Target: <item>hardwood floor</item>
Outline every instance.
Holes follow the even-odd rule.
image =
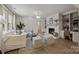
[[[53,39],[54,41],[55,42],[49,45],[44,45],[38,48],[22,48],[11,51],[5,53],[7,54],[78,54],[79,52],[79,46],[77,44],[67,40],[61,39],[55,39],[57,40]]]

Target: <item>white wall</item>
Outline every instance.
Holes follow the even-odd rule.
[[[47,18],[47,25],[48,23],[47,28],[47,33],[49,33],[48,30],[50,28],[54,28],[55,29],[55,33],[56,31],[59,35],[59,37],[61,37],[62,25],[62,19],[61,14],[57,13],[52,15],[48,17]],[[52,16],[53,20],[53,24],[48,24],[49,20]],[[58,20],[57,25],[55,21],[55,20]]]
[[[1,23],[0,26],[0,51],[1,49],[1,41],[3,32],[2,25]]]
[[[36,33],[38,33],[38,29],[41,28],[42,31],[44,31],[44,20],[42,19],[37,19],[34,17],[23,17],[21,18],[23,19],[19,20],[19,18],[16,19],[16,24],[20,23],[18,22],[20,21],[23,22],[25,24],[25,28],[24,29],[26,32],[34,30],[33,31]],[[39,21],[41,25],[41,27],[39,27],[38,23]],[[40,20],[41,20],[42,21],[40,21]]]
[[[37,21],[35,18],[29,17],[23,17],[23,18],[22,22],[26,25],[25,26],[24,30],[27,31],[32,31],[33,30],[37,32],[37,26],[38,28]]]
[[[22,17],[21,16],[15,15],[15,25],[19,24],[19,23],[22,19]]]
[[[35,17],[22,17],[22,19],[20,21],[19,18],[16,19],[16,23],[18,24],[19,23],[19,21],[23,22],[25,24],[25,27],[24,30],[27,32],[29,31],[32,31],[33,30],[35,33],[38,33],[38,30],[40,27],[41,31],[44,31],[46,29],[44,28],[45,24],[44,24],[44,19],[37,19]],[[53,25],[51,25],[51,27],[54,27],[56,32],[60,34],[61,31],[61,28],[60,27],[61,27],[61,18],[60,18],[60,15],[57,13],[57,14],[51,15],[53,17],[54,20],[58,19],[59,20],[57,25],[53,24]],[[38,22],[40,21],[40,26],[38,25]],[[47,29],[50,27],[48,24]],[[46,19],[49,20],[49,19]],[[41,21],[40,20],[41,20]],[[48,31],[48,30],[47,31]]]

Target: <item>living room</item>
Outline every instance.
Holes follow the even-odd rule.
[[[0,49],[2,53],[6,53],[7,54],[9,53],[14,54],[12,53],[19,54],[27,54],[31,53],[38,54],[42,53],[45,54],[50,53],[48,54],[53,53],[51,54],[56,53],[79,53],[79,38],[78,40],[79,36],[79,9],[78,4],[0,4]]]

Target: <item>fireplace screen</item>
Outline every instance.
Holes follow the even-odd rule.
[[[55,30],[54,28],[49,28],[49,33],[52,34],[56,31]]]
[[[54,31],[56,30],[53,28],[49,28],[49,33],[56,37],[58,37],[58,33]]]

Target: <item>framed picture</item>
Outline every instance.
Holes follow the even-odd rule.
[[[53,17],[49,18],[49,24],[53,24],[53,18],[51,18]]]

